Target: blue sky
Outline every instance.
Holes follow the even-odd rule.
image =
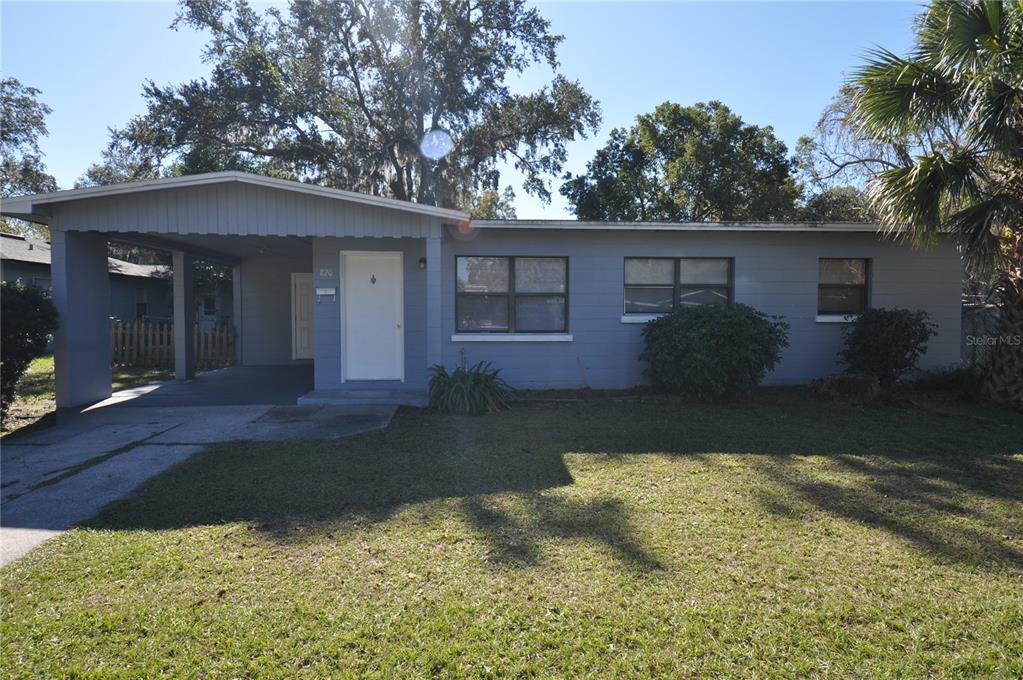
[[[564,75],[579,80],[603,105],[604,123],[595,137],[570,144],[568,170],[580,173],[612,128],[630,125],[636,116],[669,99],[685,105],[718,98],[749,122],[772,126],[791,149],[799,136],[810,132],[818,116],[865,51],[878,44],[901,53],[911,44],[911,20],[921,7],[916,2],[658,2],[654,3],[546,2],[539,5],[555,31],[565,36],[559,55]],[[107,126],[119,126],[145,109],[140,87],[147,78],[161,84],[176,83],[208,73],[200,54],[205,37],[189,30],[170,31],[177,5],[163,2],[9,2],[0,2],[0,72],[44,91],[40,98],[52,107],[49,137],[42,141],[48,167],[62,188],[68,188],[99,155],[107,139]],[[571,217],[557,190],[550,206],[524,194],[513,170],[501,176],[516,189],[518,217],[549,218]],[[538,69],[526,73],[513,87],[524,90],[539,86],[550,74]]]

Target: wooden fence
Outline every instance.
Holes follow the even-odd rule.
[[[111,320],[110,329],[111,361],[114,367],[174,367],[174,339],[173,324],[152,322]],[[231,325],[219,325],[215,327],[201,328],[197,324],[193,337],[197,370],[206,370],[233,365],[235,361],[235,331]]]

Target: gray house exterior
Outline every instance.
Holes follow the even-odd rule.
[[[225,172],[52,193],[4,201],[3,214],[48,223],[53,237],[53,291],[63,321],[56,341],[57,405],[78,407],[110,396],[110,374],[105,321],[109,284],[105,273],[106,243],[112,239],[173,252],[175,333],[190,331],[190,259],[202,256],[234,267],[233,316],[238,334],[238,362],[248,366],[314,363],[314,389],[304,400],[312,402],[386,388],[418,399],[426,388],[429,366],[490,360],[514,386],[526,388],[625,388],[642,383],[641,330],[650,313],[690,301],[735,301],[784,318],[791,325],[790,345],[768,383],[793,385],[836,371],[841,327],[851,316],[830,311],[829,305],[897,306],[927,311],[939,329],[920,365],[925,368],[947,367],[959,362],[961,263],[953,243],[943,240],[931,249],[912,249],[862,224],[697,224],[589,223],[569,221],[472,221],[461,212],[235,172]],[[187,379],[195,372],[189,343],[180,342],[176,359],[177,377]]]

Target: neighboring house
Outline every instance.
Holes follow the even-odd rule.
[[[173,302],[170,267],[162,265],[137,264],[108,256],[108,269],[110,276],[110,318],[128,321],[140,320],[159,322],[171,322],[173,315]],[[0,279],[11,282],[18,279],[47,289],[51,289],[50,256],[50,243],[0,232]],[[206,327],[231,323],[232,303],[232,287],[228,284],[218,286],[213,293],[196,300],[196,321]]]
[[[932,249],[917,250],[877,234],[875,225],[796,223],[594,223],[570,221],[475,221],[461,212],[237,172],[225,172],[74,190],[6,200],[2,214],[49,224],[54,240],[54,297],[63,318],[57,340],[58,402],[65,407],[90,402],[110,394],[109,365],[101,338],[106,311],[105,243],[117,239],[173,251],[176,275],[192,257],[220,260],[234,267],[233,313],[240,364],[261,365],[313,361],[316,390],[325,395],[379,387],[423,392],[431,365],[491,360],[513,386],[532,388],[624,388],[643,382],[641,323],[680,304],[743,302],[790,323],[790,345],[767,381],[773,384],[800,383],[836,371],[842,323],[869,305],[926,310],[939,331],[921,362],[923,369],[950,366],[959,362],[961,262],[953,242],[943,237]],[[188,275],[175,276],[175,333],[188,333]],[[191,375],[194,362],[180,342],[176,368],[180,378]]]
[[[170,269],[166,266],[137,264],[113,258],[107,258],[110,281],[110,298],[109,317],[122,320],[170,320],[173,314],[173,305]],[[27,283],[47,289],[51,289],[51,273],[50,269],[51,247],[49,243],[0,232],[0,279],[11,282],[21,279]]]
[[[196,321],[202,326],[207,327],[231,324],[233,307],[232,294],[232,287],[228,281],[227,285],[219,285],[212,294],[205,294],[195,301],[196,307]]]

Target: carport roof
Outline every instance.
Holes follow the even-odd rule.
[[[346,202],[399,210],[424,215],[462,221],[469,219],[469,215],[461,211],[420,204],[294,181],[235,171],[226,171],[202,174],[164,178],[68,190],[4,199],[0,212],[5,216],[48,224],[50,217],[49,212],[42,206],[79,200],[139,193],[165,189],[193,187],[213,184],[240,183],[335,199]]]

